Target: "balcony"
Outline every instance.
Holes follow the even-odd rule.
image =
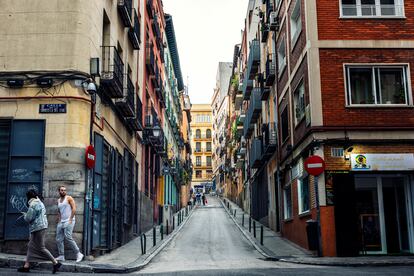
[[[194,138],[195,141],[206,140],[210,141],[212,139],[211,135],[201,134],[203,135],[196,135]]]
[[[262,160],[266,160],[271,157],[276,150],[277,148],[277,132],[276,123],[267,123],[269,124],[264,124],[262,128],[263,140],[263,145]]]
[[[212,162],[196,162],[195,167],[196,168],[211,168],[212,166]]]
[[[266,61],[265,82],[266,86],[272,86],[275,80],[276,72],[276,68],[275,63],[272,58],[272,54],[269,54]]]
[[[138,50],[140,49],[140,41],[141,43],[140,36],[140,23],[137,14],[136,10],[134,8],[134,14],[133,27],[129,28],[128,35],[130,41],[132,45],[133,49]]]
[[[158,21],[158,17],[155,13],[152,23],[152,29],[156,38],[161,38],[161,32]]]
[[[162,84],[162,81],[159,82],[161,83],[160,87],[155,89],[157,96],[159,100],[160,105],[165,108],[166,107],[165,98],[165,92],[164,88]]]
[[[132,0],[118,0],[117,8],[120,15],[122,21],[125,27],[131,27],[132,25]]]
[[[124,88],[124,96],[122,99],[118,99],[115,103],[119,111],[123,117],[131,117],[135,116],[135,88],[131,79],[127,74],[126,76],[126,85]]]
[[[254,139],[253,139],[251,147],[250,156],[250,166],[253,170],[253,168],[258,168],[261,166],[262,162],[262,143],[261,139],[256,139],[258,138]]]
[[[250,124],[255,124],[262,110],[262,103],[261,99],[262,97],[262,93],[261,88],[254,88],[250,98],[249,109],[249,117],[248,121],[250,121]]]
[[[150,19],[152,19],[154,17],[154,13],[153,0],[147,0],[146,2],[147,8],[146,6],[148,14]]]
[[[234,104],[234,108],[237,110],[239,110],[242,104],[244,96],[243,98],[243,94],[239,93],[238,92],[235,96]]]
[[[121,98],[124,96],[123,85],[123,75],[124,65],[120,56],[116,48],[112,46],[102,46],[102,61],[101,84],[104,92],[108,97],[113,98]]]
[[[269,29],[268,24],[267,24],[263,21],[262,21],[260,25],[261,25],[261,42],[263,42],[263,43],[267,41],[269,33]],[[263,20],[265,19],[261,19]]]
[[[260,44],[258,40],[255,39],[251,41],[250,48],[248,59],[246,73],[246,77],[247,75],[248,79],[253,79],[253,78],[257,72],[257,71],[260,66]]]
[[[152,44],[153,43],[147,43],[146,48],[146,67],[149,72],[150,75],[155,74],[155,58],[153,49]]]
[[[243,128],[244,129],[244,133],[243,134],[246,139],[249,139],[251,135],[252,134],[254,129],[254,125],[252,124],[250,124],[250,120],[248,119],[246,120],[245,120]]]
[[[243,98],[244,100],[248,100],[250,96],[251,92],[253,88],[253,80],[248,79],[246,76],[243,81],[242,91],[243,93]]]
[[[161,76],[157,65],[155,63],[154,66],[155,64],[154,74],[155,75],[151,76],[151,81],[153,85],[154,88],[159,88],[160,86],[160,82]]]
[[[137,97],[136,100],[136,112],[135,117],[131,118],[127,118],[127,121],[128,125],[132,130],[137,131],[141,131],[143,130],[142,117],[142,103],[139,97]]]

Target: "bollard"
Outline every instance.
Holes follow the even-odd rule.
[[[173,232],[175,229],[175,216],[173,215],[172,229]]]
[[[249,232],[251,232],[251,218],[249,215]]]
[[[153,246],[156,246],[156,227],[153,227]]]
[[[177,228],[180,224],[180,214],[178,211],[177,216]]]
[[[234,211],[234,217],[236,217],[236,208]]]
[[[257,221],[253,220],[253,233],[255,239],[256,237],[256,222]]]
[[[162,224],[160,226],[160,230],[161,240],[163,240],[164,236],[164,232],[163,229],[164,231],[163,227],[164,228]]]
[[[146,236],[144,232],[141,236],[141,249],[142,255],[146,254]]]
[[[242,227],[244,227],[244,214],[242,214]]]
[[[261,225],[260,241],[260,244],[263,245],[263,234],[264,232],[263,225]]]
[[[166,233],[167,237],[169,233],[169,223],[167,219],[166,221]]]

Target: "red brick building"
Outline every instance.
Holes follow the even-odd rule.
[[[274,0],[274,13],[278,15],[279,29],[275,36],[277,106],[279,135],[278,159],[279,169],[277,196],[281,203],[282,214],[279,220],[282,235],[308,250],[312,241],[308,238],[306,224],[311,219],[320,221],[321,253],[325,256],[351,256],[367,254],[395,254],[414,253],[414,107],[413,103],[414,21],[414,0],[369,1],[357,0]],[[320,220],[318,216],[314,184],[315,178],[306,173],[303,163],[309,155],[319,155],[326,161],[326,171],[317,178]]]

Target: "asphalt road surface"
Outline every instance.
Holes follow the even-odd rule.
[[[209,198],[209,206],[197,208],[192,215],[182,230],[160,254],[153,259],[149,265],[142,270],[131,274],[132,275],[194,275],[198,276],[207,275],[315,275],[319,276],[330,275],[395,275],[402,276],[414,275],[414,267],[365,267],[361,268],[339,267],[311,266],[299,265],[265,260],[244,237],[236,227],[216,198]],[[18,273],[13,269],[1,269],[0,275],[28,275],[22,273]],[[30,275],[50,275],[51,271],[42,273],[33,271]],[[73,273],[57,273],[61,275],[76,275]],[[112,274],[98,274],[102,275],[114,275]]]

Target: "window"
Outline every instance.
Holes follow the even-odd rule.
[[[196,178],[202,178],[202,171],[200,170],[196,170]]]
[[[206,150],[207,152],[211,152],[212,148],[212,146],[211,142],[207,142],[206,145]]]
[[[298,180],[298,196],[299,214],[300,214],[304,213],[310,210],[309,198],[309,176],[306,176],[305,178]]]
[[[404,0],[341,0],[341,16],[346,17],[387,17],[404,16]]]
[[[286,43],[285,38],[284,36],[281,40],[281,42],[278,48],[277,54],[278,56],[278,73],[280,76],[286,66]]]
[[[196,159],[196,166],[201,166],[201,156],[197,156]]]
[[[304,82],[302,81],[298,86],[295,91],[294,94],[294,98],[295,116],[295,124],[298,124],[305,116],[305,91]]]
[[[201,152],[201,143],[200,142],[196,142],[196,152]]]
[[[296,3],[291,15],[290,19],[291,31],[291,41],[292,49],[298,39],[299,35],[300,34],[302,29],[301,12],[301,0],[296,0]]]
[[[207,129],[206,134],[206,138],[211,138],[211,130],[209,129]]]
[[[196,138],[201,138],[201,131],[202,130],[198,129],[196,131]]]
[[[207,163],[206,161],[207,165],[208,166],[212,166],[212,161],[211,156],[207,156],[206,159]]]
[[[289,125],[288,112],[288,108],[286,107],[283,111],[281,115],[281,133],[282,143],[285,142],[289,135]]]
[[[284,189],[284,219],[288,219],[292,217],[292,207],[291,190],[291,186],[289,183]]]
[[[407,66],[346,66],[347,88],[347,101],[349,105],[388,105],[392,104],[407,105],[409,104],[407,74]]]

